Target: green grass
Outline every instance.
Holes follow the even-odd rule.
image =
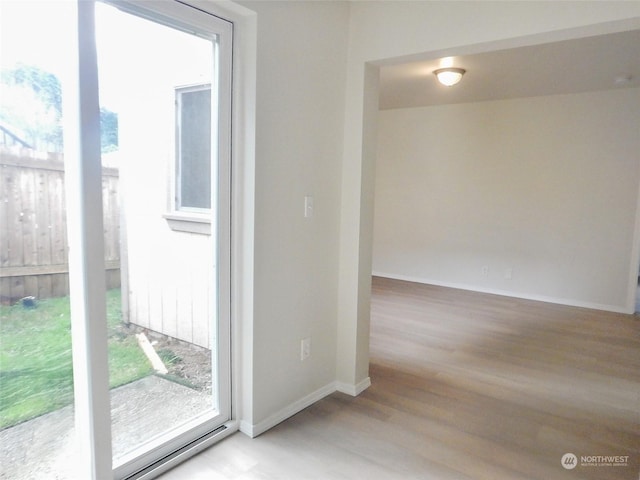
[[[20,304],[12,306],[0,306],[0,429],[8,427],[73,403],[73,378],[69,297],[38,300],[37,308],[26,309]],[[116,289],[107,292],[107,316],[109,335],[110,386],[115,387],[134,381],[152,373],[152,368],[134,336],[125,334],[120,328],[121,322],[120,291]]]

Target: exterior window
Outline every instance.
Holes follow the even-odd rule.
[[[177,148],[176,203],[176,210],[190,212],[208,212],[211,208],[211,85],[207,84],[180,88],[176,89]]]

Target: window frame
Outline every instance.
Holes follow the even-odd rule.
[[[218,356],[212,366],[220,386],[217,409],[220,414],[215,421],[221,426],[213,431],[211,426],[196,425],[189,428],[188,437],[201,436],[179,452],[168,444],[158,446],[153,455],[165,455],[167,463],[146,469],[152,459],[146,455],[114,469],[112,464],[109,379],[106,326],[103,238],[101,188],[101,169],[99,111],[94,8],[96,0],[75,0],[71,14],[77,27],[69,32],[72,61],[63,84],[65,109],[65,160],[68,181],[66,185],[69,239],[73,247],[69,256],[71,285],[75,406],[79,456],[78,472],[84,478],[92,479],[115,478],[151,478],[237,430],[238,422],[233,419],[231,409],[231,200],[231,103],[233,22],[221,18],[217,19],[227,23],[226,32],[217,43],[225,48],[215,49],[223,69],[215,73],[216,85],[225,95],[212,92],[212,112],[218,112],[212,119],[212,151],[218,155],[217,168],[212,168],[212,203],[215,207],[215,220],[225,228],[214,240],[216,255],[216,280],[218,296],[218,339]],[[211,27],[211,19],[181,22],[175,11],[186,7],[216,17],[211,11],[211,3],[192,1],[209,8],[201,8],[179,1],[150,3],[142,0],[102,0],[107,3],[141,16],[198,34],[206,33]]]
[[[180,461],[236,431],[238,427],[231,417],[231,353],[230,349],[231,321],[231,154],[233,23],[204,8],[178,1],[162,2],[149,2],[145,0],[101,0],[131,14],[210,40],[213,45],[213,71],[211,87],[211,203],[213,207],[203,212],[177,211],[174,206],[164,217],[172,229],[193,233],[217,234],[211,236],[215,267],[214,290],[217,295],[217,322],[214,337],[216,346],[211,365],[214,382],[218,388],[218,393],[215,417],[205,416],[205,422],[200,423],[200,417],[176,430],[174,439],[165,443],[160,441],[153,449],[139,455],[137,451],[114,467],[114,478],[119,479],[128,478],[162,456],[170,459],[178,446],[185,444],[188,438],[201,438],[185,450],[181,449],[176,461]],[[175,459],[171,458],[170,462],[154,468],[153,476],[167,469]],[[174,146],[173,164],[176,163]]]
[[[175,111],[175,139],[174,176],[173,181],[174,197],[173,211],[178,214],[194,214],[207,215],[211,213],[212,209],[203,207],[187,206],[182,205],[182,176],[184,171],[182,143],[183,121],[183,111],[182,107],[184,94],[209,90],[213,96],[213,91],[211,83],[197,83],[199,84],[183,85],[174,87]],[[217,156],[214,151],[210,147],[210,159],[212,167]],[[212,192],[210,180],[209,187],[209,196],[211,197]],[[211,119],[215,112],[211,109]]]

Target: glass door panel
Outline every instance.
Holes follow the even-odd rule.
[[[219,33],[189,28],[154,12],[133,7],[124,11],[100,2],[96,6],[96,28],[102,128],[102,150],[105,230],[111,232],[111,243],[105,242],[106,265],[118,263],[120,269],[107,272],[112,287],[108,292],[110,341],[118,346],[110,349],[113,462],[116,467],[136,462],[138,457],[166,450],[166,445],[182,443],[190,431],[204,432],[203,425],[213,428],[228,419],[229,413],[219,402],[229,394],[220,383],[220,308],[217,295],[220,288],[219,261],[219,237],[224,228],[219,225],[219,67]],[[216,18],[192,9],[194,13],[208,17],[205,24]]]
[[[96,24],[99,53],[104,255],[110,374],[99,374],[95,384],[111,385],[112,449],[116,478],[126,477],[200,437],[207,436],[229,419],[229,237],[228,155],[230,96],[230,24],[178,2],[118,2],[127,12],[100,3],[96,7]],[[67,62],[78,48],[61,33],[76,31],[74,2],[4,2],[0,2],[0,302],[0,463],[7,478],[85,478],[85,472],[76,473],[79,456],[75,447],[73,376],[67,228],[66,223],[61,81],[72,69]],[[90,399],[98,389],[85,383],[76,391],[77,400]],[[74,338],[74,347],[103,339],[102,329],[97,336]],[[90,275],[103,275],[101,263]],[[98,456],[109,450],[101,447]]]

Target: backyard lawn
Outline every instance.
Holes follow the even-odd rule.
[[[69,297],[38,300],[35,308],[26,308],[20,303],[13,306],[0,306],[0,430],[73,403],[73,381]],[[150,375],[153,371],[145,355],[138,345],[135,336],[126,334],[121,327],[121,297],[119,288],[107,293],[107,315],[109,335],[110,386],[116,387]]]

